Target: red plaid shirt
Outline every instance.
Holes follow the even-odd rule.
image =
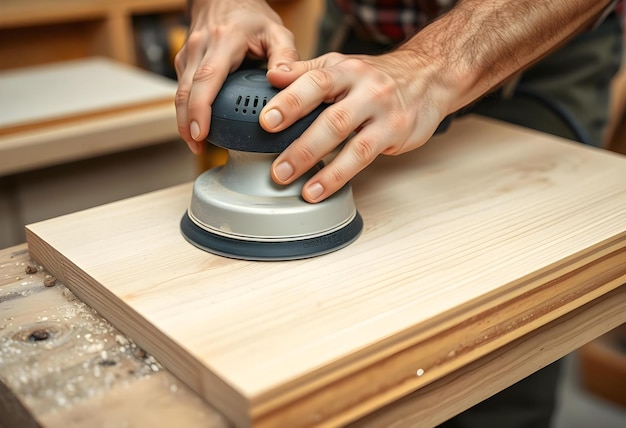
[[[455,4],[457,0],[335,0],[344,13],[353,17],[357,24],[366,31],[373,39],[383,43],[391,43],[400,42],[411,37],[433,19],[450,9]],[[620,0],[616,7],[619,12],[623,9],[624,0]]]
[[[335,0],[344,13],[350,16],[374,39],[383,43],[400,42],[412,36],[432,20],[453,6],[456,0]]]

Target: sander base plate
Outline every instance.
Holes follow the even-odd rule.
[[[237,259],[261,261],[270,261],[293,260],[308,258],[330,253],[348,245],[358,238],[363,228],[363,221],[358,211],[353,219],[343,227],[328,234],[310,238],[290,240],[268,241],[241,240],[212,233],[200,227],[194,223],[186,212],[182,218],[180,224],[181,232],[185,239],[193,245],[208,252],[222,256]]]

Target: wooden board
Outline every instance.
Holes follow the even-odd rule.
[[[134,148],[178,139],[174,101],[176,82],[161,76],[104,58],[86,59],[0,72],[0,100],[13,100],[0,104],[0,176]]]
[[[139,106],[172,103],[176,89],[176,83],[170,79],[104,58],[95,57],[86,59],[4,71],[0,71],[0,99],[12,101],[0,103],[0,136],[28,129],[91,116],[105,112],[126,111]]]
[[[308,260],[272,263],[237,261],[208,254],[191,246],[179,235],[178,223],[189,202],[192,187],[184,185],[27,226],[29,252],[95,309],[157,357],[166,367],[240,426],[304,426],[322,421],[336,424],[355,419],[416,390],[624,284],[626,277],[626,158],[488,120],[470,117],[457,121],[450,130],[421,149],[396,158],[381,158],[352,182],[357,205],[365,221],[364,233],[355,243],[338,252]]]
[[[40,129],[0,137],[0,175],[7,175],[93,157],[161,143],[180,140],[176,125],[176,114],[174,104],[170,102],[166,105],[145,107],[134,110],[101,115],[84,120],[77,120],[70,123],[58,124]]]

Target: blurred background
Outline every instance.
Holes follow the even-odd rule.
[[[199,157],[193,156],[177,134],[173,101],[176,85],[173,61],[187,34],[186,0],[1,0],[0,5],[0,249],[25,242],[23,227],[27,224],[139,194],[190,181],[202,170],[225,161],[224,153],[214,149]],[[626,428],[626,333],[623,326],[567,357],[566,374],[563,380],[560,409],[554,424],[556,428]],[[324,8],[324,0],[269,0],[294,34],[302,58],[312,58],[317,46],[317,27]],[[613,119],[606,134],[605,148],[626,154],[626,73],[620,73],[614,81],[612,107]],[[76,78],[62,78],[67,63],[73,76],[81,76],[91,84],[85,89]],[[92,58],[105,58],[106,62],[92,62]]]

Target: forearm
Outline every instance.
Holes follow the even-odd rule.
[[[446,95],[449,113],[458,110],[499,85],[515,73],[527,67],[561,44],[574,34],[589,26],[611,2],[610,0],[554,0],[550,1],[530,0],[463,0],[448,13],[428,26],[398,49],[419,59],[418,64],[428,67],[432,75],[429,83],[439,86]]]

